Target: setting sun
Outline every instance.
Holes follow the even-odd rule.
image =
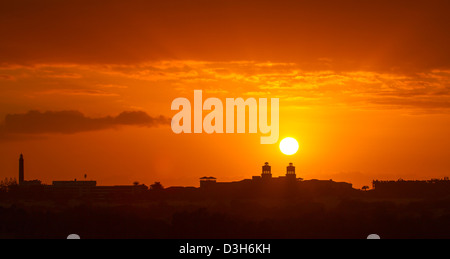
[[[296,139],[292,138],[284,138],[280,143],[280,149],[283,154],[288,155],[292,155],[296,154],[299,148],[299,144]]]

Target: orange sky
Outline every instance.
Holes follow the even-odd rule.
[[[450,98],[450,21],[448,1],[390,1],[330,0],[326,1],[248,0],[105,1],[5,0],[0,3],[0,171],[0,177],[17,177],[19,153],[23,152],[26,160],[26,179],[42,179],[46,183],[56,180],[81,179],[85,173],[101,185],[162,182],[164,186],[183,185],[197,186],[199,177],[213,175],[224,181],[238,180],[260,174],[261,164],[270,161],[275,175],[283,175],[288,162],[296,163],[299,176],[308,179],[330,179],[352,182],[357,187],[370,184],[372,179],[420,179],[450,176]],[[171,103],[177,96],[192,99],[194,89],[203,90],[205,97],[219,98],[254,97],[280,98],[280,137],[292,136],[299,140],[302,149],[293,158],[281,155],[277,145],[259,145],[259,135],[176,135],[170,130]]]

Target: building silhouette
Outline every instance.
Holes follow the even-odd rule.
[[[262,170],[261,179],[266,180],[271,180],[273,176],[272,174],[271,167],[267,161],[264,166],[263,165]],[[252,178],[255,180],[257,180],[257,177]]]
[[[141,193],[148,190],[147,186],[138,184],[130,185],[106,186],[97,186],[97,181],[79,181],[75,179],[71,181],[53,181],[51,185],[45,185],[39,180],[26,181],[24,167],[25,169],[23,153],[21,154],[19,160],[19,193],[27,195],[35,195],[39,194],[44,195],[52,195],[62,197],[80,197],[84,196],[99,197],[105,197],[113,195],[125,195]]]
[[[36,180],[26,181],[25,178],[25,171],[24,158],[23,154],[21,154],[19,160],[19,186],[26,187],[38,186],[42,185],[41,181],[40,180]]]
[[[49,196],[54,197],[88,197],[96,199],[103,199],[109,197],[139,197],[151,197],[144,194],[158,193],[159,197],[182,198],[194,197],[231,198],[264,198],[287,197],[296,197],[307,195],[319,196],[323,195],[330,196],[348,196],[355,195],[358,191],[349,183],[330,180],[305,180],[298,177],[294,164],[290,162],[286,169],[285,174],[275,178],[271,166],[267,161],[262,167],[261,175],[239,181],[229,182],[219,182],[217,178],[210,176],[200,177],[200,188],[190,187],[174,187],[164,188],[158,181],[149,188],[143,184],[107,186],[98,186],[96,181],[85,180],[80,182],[76,179],[68,181],[53,181],[51,185],[42,184],[39,180],[26,181],[25,172],[25,160],[22,153],[19,159],[19,184],[17,189],[20,194],[29,197]],[[450,195],[450,178],[423,181],[407,181],[403,180],[393,181],[373,181],[373,188],[372,193],[393,196],[414,196]]]
[[[295,166],[293,166],[293,162],[292,164],[291,162],[287,168],[286,178],[292,180],[298,179],[297,178],[295,170]]]
[[[262,167],[262,171],[261,176],[253,176],[252,179],[254,181],[263,181],[268,182],[273,181],[286,180],[291,182],[295,182],[303,180],[304,179],[298,178],[297,177],[295,171],[295,166],[291,162],[287,168],[285,176],[281,176],[277,178],[274,178],[272,172],[272,168],[267,161]]]
[[[377,180],[373,181],[373,188],[375,192],[387,195],[396,196],[421,197],[434,196],[438,195],[443,197],[450,194],[450,178],[446,177],[443,179],[419,180],[406,180],[400,179],[396,181],[383,181]]]
[[[132,195],[142,195],[148,193],[157,193],[171,197],[202,197],[210,195],[217,197],[227,198],[236,197],[254,197],[275,196],[281,193],[293,196],[306,192],[310,193],[325,194],[339,194],[354,191],[352,184],[335,182],[331,180],[327,181],[313,180],[304,181],[302,178],[297,177],[295,165],[291,163],[287,166],[285,175],[277,177],[273,177],[272,168],[268,162],[263,165],[261,175],[235,182],[218,182],[216,177],[209,176],[200,178],[200,188],[190,187],[170,187],[165,190],[160,183],[156,183],[150,188],[142,184],[111,186],[97,186],[97,182],[88,180],[80,181],[76,179],[68,181],[53,181],[51,185],[44,185],[39,180],[25,181],[24,162],[24,158],[21,154],[19,161],[19,181],[20,179],[19,191],[23,194],[30,196],[38,194],[47,195],[54,197],[87,197],[101,199],[109,197],[120,197]]]
[[[340,182],[317,180],[305,180],[297,177],[295,165],[291,163],[287,166],[285,175],[277,177],[273,177],[272,168],[267,161],[262,167],[262,172],[260,176],[253,176],[252,179],[246,179],[241,181],[231,182],[218,182],[216,178],[212,177],[206,177],[200,178],[200,190],[204,191],[207,195],[211,195],[217,197],[250,197],[259,198],[280,197],[295,197],[304,194],[312,194],[323,195],[321,194],[339,195],[354,192],[352,184]]]
[[[207,176],[200,178],[200,188],[209,188],[211,186],[215,186],[213,185],[217,182],[217,178],[213,177],[205,177]]]

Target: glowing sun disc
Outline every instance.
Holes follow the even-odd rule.
[[[289,156],[293,155],[297,153],[299,149],[299,144],[296,139],[292,138],[284,138],[280,143],[280,149],[282,153]]]

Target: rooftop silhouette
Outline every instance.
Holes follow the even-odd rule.
[[[299,178],[294,163],[287,164],[285,176],[274,177],[271,165],[267,162],[261,167],[261,174],[248,179],[232,182],[221,182],[213,176],[200,177],[200,187],[164,187],[159,181],[149,186],[137,183],[119,186],[98,186],[96,181],[79,180],[55,181],[50,185],[46,185],[37,180],[26,181],[24,155],[19,158],[20,183],[6,182],[11,188],[6,189],[0,188],[0,236],[19,238],[61,238],[75,230],[85,238],[156,238],[160,239],[183,238],[205,239],[209,238],[234,239],[251,238],[255,239],[282,238],[366,238],[369,233],[377,233],[386,238],[427,238],[449,237],[450,183],[449,178],[424,181],[373,181],[374,189],[367,191],[354,189],[351,184],[326,180],[306,180]]]
[[[19,182],[16,192],[25,195],[37,197],[41,196],[74,197],[89,197],[95,199],[103,199],[111,196],[138,195],[148,198],[147,194],[157,192],[159,196],[164,195],[186,197],[204,197],[226,198],[250,197],[254,198],[275,197],[300,197],[308,195],[317,196],[356,197],[361,194],[361,190],[354,189],[351,183],[341,182],[336,182],[332,180],[307,180],[297,177],[296,168],[293,163],[289,163],[284,176],[274,177],[272,173],[272,168],[269,162],[263,163],[261,175],[239,181],[229,182],[221,182],[214,176],[205,176],[200,178],[200,187],[174,187],[164,188],[162,184],[157,182],[149,187],[144,184],[135,183],[131,185],[107,186],[98,186],[96,181],[79,180],[59,181],[53,181],[51,185],[45,185],[39,180],[25,181],[25,161],[22,153],[19,159]],[[369,192],[378,195],[405,196],[425,196],[450,193],[450,182],[449,178],[424,181],[406,181],[402,180],[396,181],[373,181],[373,189]],[[367,192],[369,188],[365,186],[362,190]],[[84,175],[85,180],[88,175]]]

